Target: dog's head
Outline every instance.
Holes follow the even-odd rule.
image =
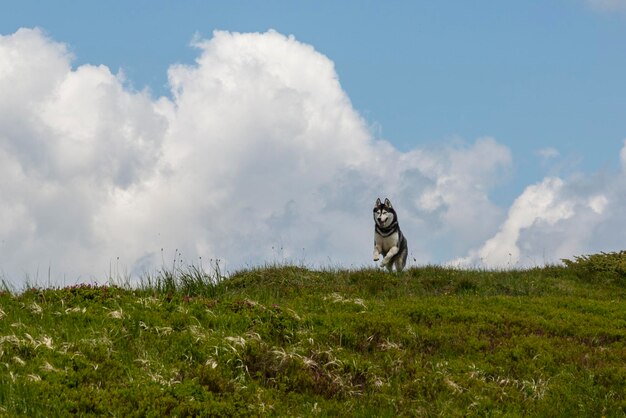
[[[375,204],[373,211],[373,216],[376,224],[381,228],[386,228],[393,224],[396,219],[396,214],[389,199],[385,199],[384,203],[381,202],[380,198],[378,198]]]

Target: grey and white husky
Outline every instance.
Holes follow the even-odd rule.
[[[380,267],[386,267],[390,272],[394,264],[398,272],[402,271],[406,264],[408,253],[407,241],[399,227],[397,215],[390,201],[386,198],[383,204],[378,197],[373,210],[373,215],[375,223],[375,232],[373,260],[377,262],[382,254],[383,257]]]

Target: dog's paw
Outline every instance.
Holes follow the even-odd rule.
[[[382,259],[384,260],[380,263],[380,267],[384,267],[388,264],[388,260]]]
[[[380,257],[379,255],[375,255],[373,259],[373,261],[377,261],[381,258]]]

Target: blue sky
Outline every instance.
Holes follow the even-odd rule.
[[[505,229],[521,196],[532,196],[532,185],[554,191],[566,187],[569,197],[576,190],[617,190],[598,179],[620,176],[624,161],[619,157],[626,135],[626,3],[620,0],[523,1],[518,2],[326,1],[288,2],[284,1],[174,2],[156,1],[58,2],[4,1],[0,18],[0,34],[8,38],[22,28],[41,28],[41,35],[49,44],[62,45],[72,54],[72,72],[86,65],[107,67],[113,75],[123,71],[125,95],[148,89],[155,104],[162,95],[179,106],[168,85],[168,69],[177,64],[201,68],[196,62],[207,50],[190,46],[194,40],[211,40],[215,30],[231,33],[265,33],[270,29],[294,38],[304,48],[311,47],[333,64],[342,89],[374,140],[381,140],[406,157],[415,149],[446,166],[457,164],[457,153],[470,155],[481,147],[479,138],[491,137],[494,153],[493,170],[484,170],[498,181],[477,184],[493,208],[493,225],[486,226],[482,243]],[[442,262],[463,258],[485,246],[473,241],[459,246],[457,254],[438,250],[426,257],[415,256],[416,261]],[[613,238],[604,246],[596,223],[587,242],[576,247],[576,251],[619,248],[620,240]],[[464,232],[445,229],[429,232],[437,237],[439,248],[454,246]],[[435,207],[427,193],[417,197],[413,228],[422,233],[420,209]],[[604,201],[590,191],[581,199],[604,214]],[[526,227],[517,222],[514,236],[522,241]],[[564,208],[562,219],[574,217]],[[547,181],[558,177],[565,185]],[[283,196],[285,206],[293,197]],[[250,260],[261,257],[253,251]],[[518,240],[514,247],[524,250]],[[579,214],[570,203],[571,213]]]

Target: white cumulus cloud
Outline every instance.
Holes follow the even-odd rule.
[[[129,89],[121,74],[112,74],[106,66],[85,65],[75,68],[65,46],[46,37],[40,30],[23,29],[0,39],[0,83],[4,94],[0,98],[0,146],[1,238],[0,267],[9,278],[45,276],[48,270],[71,281],[106,277],[111,264],[135,273],[169,263],[176,248],[189,263],[220,257],[231,269],[285,259],[315,265],[367,265],[372,243],[371,205],[377,197],[390,197],[398,208],[405,231],[416,238],[410,241],[414,258],[431,262],[481,242],[504,213],[489,200],[489,191],[511,164],[510,150],[490,138],[433,149],[401,153],[384,140],[374,139],[367,124],[353,108],[339,81],[332,61],[308,45],[274,31],[247,34],[218,32],[210,39],[195,42],[199,55],[194,65],[174,65],[169,70],[172,98],[152,99],[148,93]],[[452,250],[447,243],[452,236],[456,237]],[[478,224],[483,233],[473,231]]]
[[[546,263],[554,263],[563,258],[570,258],[574,255],[605,251],[615,251],[623,249],[626,243],[621,232],[626,224],[626,220],[621,209],[626,205],[626,177],[623,172],[606,172],[594,175],[577,175],[567,179],[549,177],[538,183],[527,187],[512,205],[505,220],[499,228],[498,232],[478,247],[469,251],[467,256],[453,260],[451,264],[456,265],[514,267],[540,265]],[[623,157],[626,152],[626,143],[619,154]]]
[[[159,158],[167,120],[155,111],[155,105],[146,93],[128,91],[119,76],[113,74],[105,67],[82,66],[74,70],[66,47],[47,38],[40,30],[21,29],[14,34],[0,37],[0,133],[0,211],[2,218],[0,229],[0,267],[10,279],[16,276],[31,278],[57,265],[70,275],[79,275],[91,270],[95,276],[104,273],[104,263],[94,264],[97,254],[106,249],[108,231],[101,230],[95,221],[115,194],[130,187],[137,187],[154,168],[154,161]]]
[[[282,260],[317,265],[368,266],[373,239],[371,208],[376,198],[390,197],[399,212],[400,223],[409,240],[410,254],[419,263],[483,259],[495,265],[522,259],[543,245],[549,260],[572,251],[597,246],[599,236],[606,233],[615,245],[623,241],[611,228],[618,224],[624,186],[622,180],[598,178],[571,181],[552,178],[527,188],[508,211],[494,204],[489,194],[505,180],[513,165],[511,151],[492,137],[400,152],[388,142],[374,137],[366,121],[360,116],[341,87],[332,61],[310,46],[276,32],[250,33],[215,32],[211,39],[195,41],[198,57],[192,65],[174,65],[169,69],[170,97],[152,98],[149,92],[130,89],[122,74],[114,74],[104,65],[73,66],[68,48],[36,29],[23,29],[0,38],[0,269],[9,280],[19,282],[27,277],[44,281],[50,269],[52,281],[105,280],[111,269],[136,274],[170,264],[176,249],[187,264],[219,257],[228,270]],[[560,239],[568,237],[567,246],[543,235],[548,232]]]
[[[573,215],[572,202],[559,200],[559,193],[563,187],[563,180],[556,178],[547,178],[541,183],[527,187],[523,193],[516,199],[509,211],[507,218],[496,235],[491,238],[477,251],[473,251],[469,258],[460,261],[467,264],[479,263],[490,266],[515,266],[520,260],[521,250],[518,244],[522,231],[536,225],[543,227],[548,227]]]

